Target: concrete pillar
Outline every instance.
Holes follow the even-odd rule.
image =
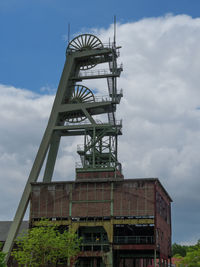
[[[104,263],[105,263],[105,266],[108,267],[113,267],[113,256],[112,247],[110,247],[110,251],[104,254],[102,258]]]
[[[156,260],[157,258],[156,249],[154,249],[154,267],[156,267]]]
[[[159,256],[159,267],[161,267],[161,258]]]
[[[93,261],[93,267],[97,267],[97,258],[94,258]]]

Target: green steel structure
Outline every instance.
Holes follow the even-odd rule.
[[[115,43],[103,44],[96,36],[89,34],[83,34],[74,38],[68,45],[66,52],[66,60],[50,116],[47,126],[26,185],[6,241],[3,250],[9,257],[14,241],[23,218],[30,198],[31,184],[37,181],[42,167],[46,158],[46,164],[43,178],[43,182],[51,182],[61,138],[64,136],[83,136],[84,141],[83,145],[78,145],[77,151],[82,161],[76,167],[76,180],[86,179],[90,173],[96,178],[101,178],[106,173],[109,177],[121,180],[122,176],[121,171],[121,166],[118,160],[117,153],[117,144],[118,136],[122,134],[121,130],[122,126],[121,121],[117,121],[115,117],[116,106],[119,104],[122,96],[122,91],[117,92],[117,77],[119,77],[122,70],[122,66],[118,67],[117,62],[120,47],[116,47]],[[84,80],[90,80],[93,79],[107,79],[108,92],[106,97],[100,97],[92,90],[84,85]],[[108,63],[108,68],[103,70],[98,68],[101,63]]]

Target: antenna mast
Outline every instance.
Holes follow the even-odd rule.
[[[114,15],[114,48],[116,45],[116,15]]]
[[[70,41],[70,23],[68,23],[68,45]]]

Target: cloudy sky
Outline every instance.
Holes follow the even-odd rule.
[[[154,0],[120,1],[79,1],[75,3],[66,4],[67,1],[39,0],[32,1],[14,0],[0,0],[0,182],[0,220],[12,220],[44,131],[51,108],[65,59],[66,40],[68,23],[71,24],[71,38],[80,32],[95,33],[103,42],[107,42],[113,35],[113,14],[117,15],[117,43],[122,46],[119,63],[123,62],[124,70],[118,82],[118,88],[123,90],[124,96],[118,109],[118,118],[123,120],[123,136],[119,138],[119,157],[122,164],[125,178],[158,177],[174,201],[172,205],[173,233],[173,242],[192,243],[197,241],[200,237],[200,178],[200,74],[200,19],[198,15],[200,4],[199,0],[170,0],[166,1]],[[73,180],[75,175],[75,163],[78,159],[76,152],[77,143],[83,142],[78,138],[62,141],[54,175],[54,180]],[[98,89],[100,93],[105,94],[105,88],[103,81],[94,81],[87,84],[91,89]]]

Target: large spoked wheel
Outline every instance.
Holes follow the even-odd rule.
[[[83,34],[76,37],[69,43],[68,48],[69,49],[73,51],[81,51],[95,49],[104,47],[103,46],[103,45],[99,38],[91,34]]]
[[[77,103],[94,102],[94,96],[91,90],[85,86],[80,85],[76,85],[73,90],[72,93],[72,95],[70,99],[70,103]]]
[[[103,45],[99,38],[91,34],[83,34],[74,38],[69,44],[67,48],[67,50],[69,50],[73,52],[78,51],[83,51],[95,49],[102,48],[103,46]],[[96,66],[96,64],[91,63],[90,60],[86,60],[81,66],[80,69],[83,70],[87,70],[92,68]]]
[[[71,99],[70,97],[69,103],[75,104],[82,103],[87,103],[94,102],[95,100],[94,96],[91,90],[88,88],[84,86],[80,85],[76,85],[73,89]],[[81,111],[74,111],[69,113],[66,119],[67,122],[72,123],[78,123],[85,120],[86,119],[85,114]]]

